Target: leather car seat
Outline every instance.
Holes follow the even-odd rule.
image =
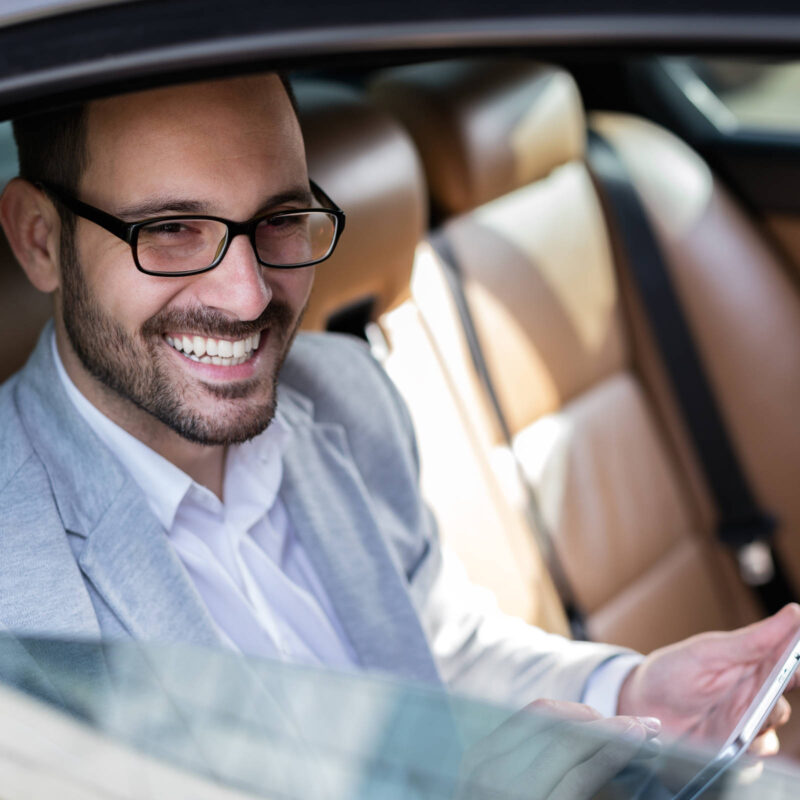
[[[534,489],[576,597],[587,614],[591,636],[646,651],[703,630],[728,628],[753,619],[757,611],[749,592],[740,583],[729,554],[713,541],[710,521],[686,475],[687,470],[642,369],[600,200],[585,162],[586,121],[580,96],[572,77],[561,70],[517,59],[504,61],[459,61],[411,66],[387,71],[372,84],[370,97],[404,123],[421,153],[435,210],[462,270],[464,286],[494,386],[513,436],[513,447]],[[504,443],[463,347],[454,331],[440,331],[436,338],[456,388],[471,412],[471,425],[485,444],[500,476],[511,473]],[[440,262],[431,254],[425,274],[414,272],[415,297],[424,284],[443,286]],[[423,305],[423,315],[432,328],[444,326],[436,304]],[[660,181],[670,181],[669,172],[658,173]]]
[[[408,404],[418,436],[423,491],[436,516],[443,542],[457,553],[473,581],[491,588],[501,609],[554,632],[567,632],[563,610],[538,552],[529,545],[529,531],[517,510],[505,498],[471,429],[410,288],[413,266],[427,257],[427,247],[419,248],[427,223],[427,191],[419,158],[408,135],[392,117],[370,105],[354,90],[323,82],[297,82],[295,86],[311,176],[346,211],[346,229],[334,255],[318,268],[303,326],[308,329],[324,330],[342,309],[366,304],[365,324],[374,349]]]
[[[0,317],[3,321],[4,336],[0,340],[0,382],[6,380],[12,373],[21,368],[33,348],[45,322],[52,315],[52,301],[49,296],[38,291],[30,283],[14,257],[3,235],[0,232]]]

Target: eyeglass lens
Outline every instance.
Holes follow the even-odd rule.
[[[187,272],[206,269],[215,262],[227,244],[228,229],[225,223],[216,220],[185,218],[175,218],[145,225],[138,229],[136,247],[138,262],[143,269],[156,272]],[[334,242],[336,227],[336,216],[321,210],[306,212],[288,213],[264,218],[256,227],[253,238],[256,251],[261,261],[274,266],[295,266],[322,259],[327,255]]]

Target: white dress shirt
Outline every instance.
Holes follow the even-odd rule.
[[[53,336],[52,345],[57,370],[68,396],[94,432],[115,454],[141,488],[153,513],[158,518],[217,626],[219,634],[228,645],[247,654],[342,668],[357,667],[357,659],[320,581],[293,530],[279,491],[283,471],[282,452],[291,432],[279,408],[269,428],[248,442],[227,448],[222,503],[216,495],[110,420],[83,396],[65,372]],[[641,655],[614,657],[597,668],[586,683],[582,700],[607,716],[615,714],[619,692],[627,674],[642,659]]]
[[[82,395],[65,371],[53,339],[53,353],[58,373],[71,401],[100,439],[111,449],[143,491],[151,509],[161,523],[227,645],[248,654],[342,668],[355,667],[358,662],[327,595],[296,535],[278,492],[283,472],[282,451],[290,432],[278,408],[275,419],[262,434],[243,444],[227,448],[223,494],[224,501],[105,416]]]

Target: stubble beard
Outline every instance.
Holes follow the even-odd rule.
[[[301,322],[285,302],[273,299],[258,319],[246,322],[232,321],[216,312],[202,308],[160,312],[147,320],[136,334],[131,335],[103,310],[85,281],[71,231],[63,230],[61,245],[62,283],[61,309],[65,328],[72,347],[85,369],[110,391],[151,415],[183,438],[202,445],[226,445],[244,442],[264,431],[274,418],[279,371]],[[184,330],[215,338],[241,339],[268,328],[273,346],[283,345],[269,376],[227,384],[200,383],[199,393],[180,372],[162,348],[164,332]],[[203,391],[219,400],[230,401],[231,409],[221,413],[204,413],[189,402],[188,396],[194,394],[201,403]]]

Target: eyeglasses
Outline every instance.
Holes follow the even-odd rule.
[[[39,187],[57,200],[71,212],[100,226],[130,245],[135,265],[143,273],[156,276],[186,276],[210,271],[222,261],[234,237],[245,234],[250,241],[259,264],[272,268],[291,269],[309,266],[322,262],[332,254],[345,225],[345,213],[312,181],[310,185],[314,195],[328,207],[292,209],[263,214],[241,223],[218,217],[201,215],[180,215],[164,216],[133,222],[127,222],[81,201],[58,187],[47,183],[38,183]]]

